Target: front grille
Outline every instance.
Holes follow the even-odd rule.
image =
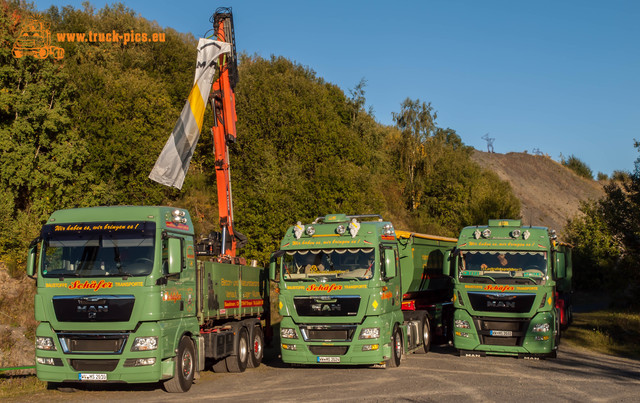
[[[356,316],[360,305],[360,296],[324,296],[316,296],[294,297],[294,305],[299,316]]]
[[[123,348],[127,341],[128,337],[128,333],[100,334],[68,333],[60,333],[59,339],[64,353],[93,353],[116,354],[122,353]]]
[[[134,295],[105,295],[97,296],[86,295],[82,296],[55,296],[52,298],[56,319],[61,322],[108,322],[129,321],[134,307],[135,299]]]
[[[87,371],[106,372],[113,371],[117,366],[119,360],[115,359],[99,360],[101,359],[69,359],[70,364],[75,371]]]
[[[325,355],[344,355],[347,353],[349,346],[309,346],[309,350],[313,353],[311,354],[324,356]]]
[[[507,319],[489,318],[477,317],[473,319],[481,344],[500,346],[522,346],[526,332],[529,326],[530,319]],[[492,335],[492,331],[511,332],[511,335]]]
[[[474,310],[482,312],[526,313],[531,311],[534,302],[537,294],[502,293],[490,292],[469,292],[468,297]]]
[[[301,332],[305,341],[351,341],[358,325],[308,325],[306,326],[300,326]]]

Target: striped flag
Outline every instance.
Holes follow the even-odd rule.
[[[151,172],[149,178],[161,184],[181,189],[202,128],[203,121],[217,61],[221,54],[230,53],[231,48],[229,43],[200,38],[198,45],[198,54],[193,87],[190,92],[188,99],[174,128]]]

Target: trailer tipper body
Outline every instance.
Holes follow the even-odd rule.
[[[36,331],[36,371],[39,379],[55,383],[70,382],[115,382],[138,383],[164,381],[168,391],[181,392],[189,389],[194,378],[205,366],[205,359],[210,359],[215,368],[241,373],[248,366],[259,366],[263,352],[264,326],[268,320],[266,276],[263,268],[198,259],[190,215],[186,210],[167,207],[145,207],[123,206],[61,210],[52,214],[29,252],[28,273],[36,278],[35,317],[40,323]]]
[[[279,297],[278,309],[281,316],[280,331],[282,360],[286,363],[313,364],[376,364],[399,365],[403,353],[412,351],[427,352],[433,333],[446,334],[445,323],[447,306],[451,308],[450,282],[443,274],[444,255],[455,246],[455,239],[437,237],[394,230],[393,225],[376,215],[356,215],[335,214],[317,218],[313,223],[305,225],[299,222],[287,230],[279,251],[273,254],[270,278],[277,282]]]
[[[561,326],[569,324],[571,308],[571,281],[572,273],[570,245],[558,242],[555,233],[544,227],[522,226],[520,220],[490,220],[487,226],[466,227],[461,232],[453,258],[454,300],[454,346],[459,350],[461,355],[474,356],[489,354],[518,356],[528,358],[555,357],[560,339]]]

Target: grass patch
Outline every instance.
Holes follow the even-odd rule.
[[[23,397],[33,394],[47,391],[47,383],[39,380],[35,375],[11,375],[10,373],[19,372],[17,371],[8,371],[0,374],[0,400],[11,398]]]
[[[563,333],[563,340],[573,345],[606,354],[636,359],[640,359],[640,323],[640,313],[620,312],[606,310],[586,313],[574,313],[573,324]]]

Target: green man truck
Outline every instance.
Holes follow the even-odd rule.
[[[263,268],[222,262],[206,257],[209,247],[194,243],[193,223],[187,210],[165,207],[117,206],[61,210],[53,213],[30,248],[27,267],[28,274],[36,278],[35,319],[40,322],[36,332],[36,369],[38,378],[54,384],[72,382],[110,382],[147,383],[161,381],[168,392],[188,391],[194,379],[208,362],[217,371],[243,372],[246,368],[259,366],[263,356],[264,326],[268,322],[267,279]]]
[[[461,232],[456,249],[452,255],[452,274],[454,285],[454,330],[453,341],[461,356],[505,355],[536,359],[556,356],[562,326],[567,326],[571,315],[571,286],[572,270],[570,245],[558,241],[555,232],[543,227],[523,226],[520,220],[489,220],[488,225],[466,227]]]
[[[286,364],[384,364],[386,368],[398,366],[404,352],[428,352],[432,337],[439,336],[445,337],[451,331],[452,309],[450,279],[443,274],[444,258],[455,245],[455,239],[398,231],[379,215],[357,215],[333,214],[318,218],[310,224],[305,225],[300,222],[288,229],[281,243],[280,250],[273,254],[270,266],[270,278],[277,283],[279,298],[281,357]]]

